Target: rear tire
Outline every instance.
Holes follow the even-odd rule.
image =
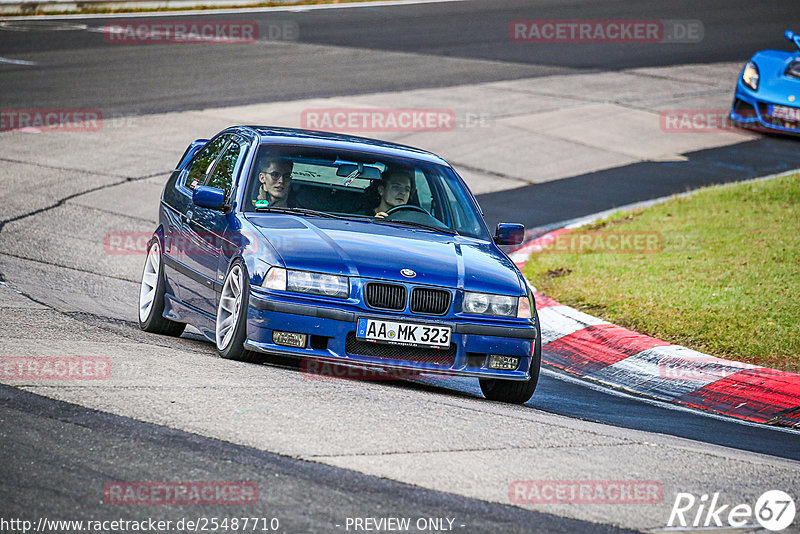
[[[185,324],[172,321],[163,316],[165,297],[165,289],[166,283],[164,278],[162,257],[159,238],[154,238],[149,245],[141,282],[139,301],[139,326],[143,331],[176,337],[181,335],[185,328]]]
[[[249,279],[244,264],[237,259],[231,266],[226,276],[220,296],[217,311],[215,333],[217,352],[222,358],[248,362],[255,362],[260,360],[259,354],[244,349],[247,331],[247,318],[249,302]]]
[[[530,379],[526,381],[520,381],[496,379],[479,379],[481,389],[486,398],[490,400],[514,404],[525,404],[533,395],[537,386],[541,364],[541,330],[538,318],[538,314],[536,314],[536,323],[539,330],[535,342],[536,344],[532,358],[530,372]]]

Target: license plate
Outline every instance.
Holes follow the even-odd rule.
[[[795,121],[800,121],[800,108],[796,108],[778,105],[770,105],[770,115],[776,118],[778,118]]]
[[[382,343],[419,347],[428,347],[445,348],[450,346],[451,327],[446,326],[406,323],[362,318],[358,318],[356,338]]]

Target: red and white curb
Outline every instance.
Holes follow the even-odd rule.
[[[800,375],[779,370],[722,359],[626,329],[562,304],[533,289],[542,330],[542,362],[572,374],[612,387],[683,406],[721,414],[749,421],[800,429]],[[561,228],[535,239],[509,255],[521,270],[530,256],[549,244],[559,235],[569,232],[570,228]]]

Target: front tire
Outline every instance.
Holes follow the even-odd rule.
[[[141,282],[139,300],[139,324],[141,329],[148,332],[177,337],[184,331],[186,324],[175,322],[163,317],[165,294],[165,283],[160,242],[158,238],[154,238],[149,245]]]
[[[249,279],[244,264],[237,260],[232,264],[224,281],[218,304],[215,330],[216,346],[218,354],[225,359],[250,362],[258,361],[256,355],[244,348],[247,330],[247,313],[249,302]]]
[[[536,344],[532,358],[530,372],[530,379],[526,381],[517,381],[497,379],[479,379],[481,389],[486,398],[490,400],[514,404],[524,404],[532,397],[537,386],[541,364],[541,330],[537,314],[536,323],[539,328],[535,342]]]

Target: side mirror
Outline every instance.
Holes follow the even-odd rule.
[[[223,210],[225,203],[225,193],[222,189],[206,186],[196,186],[193,191],[192,199],[194,204],[206,208],[214,210]]]
[[[789,30],[785,31],[784,36],[787,40],[794,42],[797,47],[800,48],[800,34],[797,34]]]
[[[523,242],[525,233],[525,229],[522,224],[514,223],[499,223],[496,228],[495,238],[494,239],[496,244],[501,245],[517,245]]]

